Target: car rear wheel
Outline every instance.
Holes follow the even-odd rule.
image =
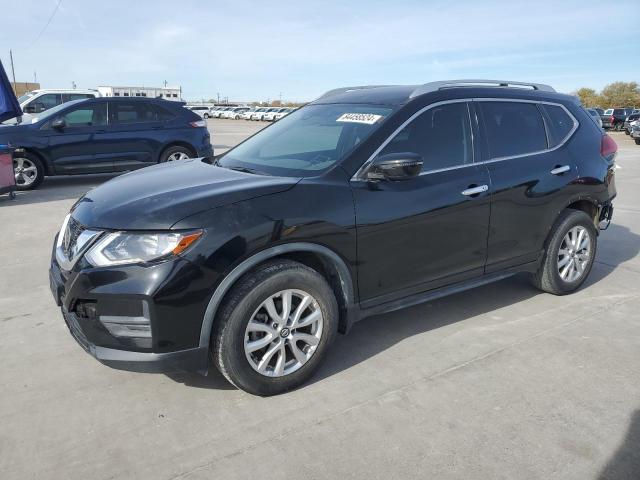
[[[597,244],[597,230],[592,219],[583,211],[567,209],[561,215],[551,233],[542,263],[537,273],[533,275],[533,284],[543,291],[557,295],[564,295],[572,292],[579,288],[589,275],[595,257]]]
[[[204,119],[209,119],[209,114],[205,113],[203,116]]]
[[[250,393],[263,396],[275,395],[300,386],[317,370],[337,332],[338,310],[336,299],[325,279],[316,271],[300,263],[288,260],[279,260],[265,264],[242,278],[230,293],[220,312],[218,325],[212,339],[212,354],[214,362],[220,371],[232,384]]]
[[[634,140],[636,144],[636,145],[640,145],[640,138],[635,138]]]
[[[34,189],[40,185],[44,178],[44,167],[40,159],[34,155],[26,152],[21,152],[19,153],[15,153],[13,159],[15,178],[17,189],[21,191]]]
[[[168,147],[161,155],[160,158],[160,163],[162,163],[193,158],[194,156],[193,152],[189,149],[185,147],[179,146]]]

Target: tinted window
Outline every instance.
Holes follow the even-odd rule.
[[[94,98],[94,96],[90,94],[63,94],[63,102],[66,102],[76,100],[86,99],[90,98]]]
[[[573,128],[574,125],[573,120],[561,106],[542,104],[541,106],[545,114],[549,131],[549,139],[550,147],[554,147],[560,143],[566,138]]]
[[[71,110],[62,115],[67,127],[82,127],[101,126],[106,125],[106,103],[94,104],[88,104],[83,103],[80,107]]]
[[[484,122],[489,150],[491,158],[495,158],[526,154],[547,149],[547,142],[546,133],[542,117],[536,105],[532,103],[516,102],[479,102]]]
[[[380,153],[379,156],[394,153],[410,153],[419,154],[424,162],[423,171],[430,171],[469,163],[473,162],[471,132],[467,103],[453,103],[432,108],[424,112],[410,123],[393,138]]]
[[[138,123],[153,122],[166,119],[173,116],[165,110],[145,102],[113,102],[111,105],[111,111],[110,116],[114,124],[125,124]]]

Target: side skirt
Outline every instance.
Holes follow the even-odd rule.
[[[532,262],[528,264],[521,265],[516,268],[505,270],[484,275],[480,277],[460,282],[454,284],[408,296],[400,299],[366,308],[360,309],[357,316],[357,320],[361,320],[368,317],[391,312],[416,305],[434,300],[439,298],[458,293],[507,278],[521,272],[526,272],[535,271],[535,267],[538,262]]]

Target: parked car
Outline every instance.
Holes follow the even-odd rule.
[[[252,107],[250,108],[242,114],[241,118],[245,120],[251,120],[251,117],[253,114],[259,108],[257,107]]]
[[[288,108],[282,109],[281,111],[275,114],[274,115],[273,120],[276,121],[280,120],[280,119],[296,110],[295,108],[290,107]]]
[[[613,129],[617,131],[621,131],[624,127],[624,122],[627,116],[631,113],[632,109],[626,108],[611,108],[606,110],[601,117],[603,124],[603,129]]]
[[[271,109],[270,110],[272,111],[267,111],[263,116],[263,120],[266,121],[274,121],[276,115],[287,110],[286,106],[281,108]]]
[[[210,118],[212,113],[211,107],[205,106],[188,106],[187,108],[200,116],[201,118],[206,119]]]
[[[225,118],[231,119],[235,119],[236,120],[241,118],[244,113],[245,112],[249,110],[249,107],[234,107],[224,112],[222,116]]]
[[[269,114],[270,113],[275,112],[280,109],[276,107],[272,107],[274,108],[257,109],[252,116],[252,120],[260,121],[264,121],[265,119],[265,115]]]
[[[258,116],[259,117],[261,118],[263,114],[270,108],[266,107],[258,107],[253,110],[250,115],[248,119],[249,120],[258,120]]]
[[[626,117],[623,127],[626,134],[628,135],[631,133],[631,129],[630,124],[634,121],[639,119],[640,117],[640,112],[635,112],[637,113],[632,113]]]
[[[58,89],[40,89],[28,92],[18,98],[18,101],[23,112],[21,123],[30,123],[33,117],[46,111],[51,108],[70,101],[83,99],[100,97],[100,93],[96,90]],[[17,123],[17,119],[13,119],[3,123],[8,124],[13,124]]]
[[[20,191],[36,188],[46,176],[127,171],[162,162],[214,155],[205,121],[178,102],[156,99],[102,97],[89,100],[75,100],[50,109],[34,118],[32,123],[0,127],[0,144],[9,144],[15,148],[14,163],[17,187]]]
[[[591,116],[596,123],[600,128],[603,128],[603,123],[601,118],[601,114],[598,111],[598,109],[592,108],[586,108],[587,111]]]
[[[215,118],[220,118],[224,112],[228,111],[229,110],[234,107],[218,107],[212,111],[212,116]]]
[[[616,143],[597,126],[576,100],[545,85],[473,80],[428,83],[420,86],[351,87],[333,90],[253,136],[212,161],[193,160],[155,166],[117,178],[89,191],[71,210],[54,241],[50,273],[51,290],[74,337],[87,352],[108,366],[135,371],[205,371],[214,364],[233,385],[260,396],[280,393],[302,384],[318,369],[338,331],[346,334],[356,320],[398,309],[522,273],[529,274],[535,287],[558,296],[576,291],[588,277],[596,253],[599,221],[610,221],[614,196]]]
[[[630,129],[630,133],[631,137],[635,140],[636,145],[640,145],[640,120],[636,120],[631,123]]]

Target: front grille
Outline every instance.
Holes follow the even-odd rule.
[[[77,251],[77,242],[78,238],[86,228],[83,225],[72,217],[70,217],[65,230],[62,244],[62,248],[64,253],[68,260],[72,260],[74,258]]]

